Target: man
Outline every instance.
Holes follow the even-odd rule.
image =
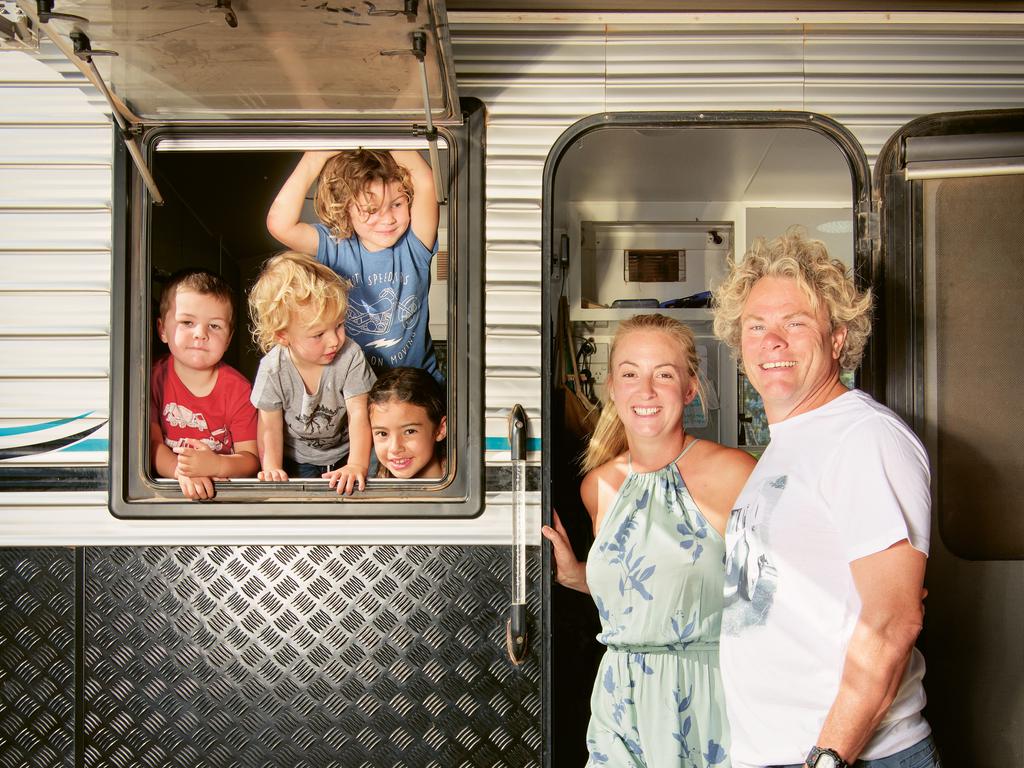
[[[738,355],[748,378],[763,400],[772,440],[736,501],[727,530],[726,605],[722,624],[721,661],[732,740],[731,754],[734,768],[773,766],[934,768],[940,765],[927,722],[922,718],[924,659],[913,646],[924,620],[921,599],[930,528],[929,460],[920,442],[901,420],[866,394],[843,385],[840,373],[857,368],[870,332],[871,292],[859,292],[841,262],[831,260],[823,244],[793,230],[772,242],[757,241],[716,292],[715,331]]]

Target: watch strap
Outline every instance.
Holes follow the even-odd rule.
[[[849,765],[836,751],[829,748],[814,746],[809,752],[805,761],[806,768],[815,768],[819,757],[824,754],[830,756],[834,762],[836,768],[850,768]]]

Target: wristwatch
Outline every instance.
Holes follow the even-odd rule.
[[[849,768],[849,765],[832,749],[813,746],[809,752],[805,761],[806,768]]]

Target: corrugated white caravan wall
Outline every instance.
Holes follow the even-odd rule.
[[[56,52],[37,61],[22,53],[4,52],[0,56],[0,362],[0,449],[27,442],[23,428],[51,425],[30,434],[32,443],[41,443],[104,425],[108,418],[110,304],[111,136],[107,118],[79,87],[86,80],[67,63],[59,71],[50,66],[62,60]],[[52,464],[103,464],[107,461],[105,425],[87,439],[41,459]]]
[[[688,24],[644,21],[642,16],[568,17],[549,22],[538,16],[515,19],[503,14],[452,14],[452,33],[460,93],[480,98],[488,108],[486,369],[487,461],[508,460],[506,413],[513,404],[522,402],[531,418],[531,458],[537,460],[540,433],[541,184],[544,161],[554,140],[577,119],[610,110],[796,109],[826,113],[850,127],[872,159],[888,136],[906,121],[927,112],[1017,106],[1024,103],[1024,23],[980,26],[963,14],[943,25]],[[83,80],[69,64],[54,70],[20,53],[0,54],[0,448],[20,426],[77,417],[87,424],[105,421],[109,388],[110,126],[95,92],[83,97],[76,87]],[[110,517],[103,492],[65,494],[4,494],[0,500],[0,544],[251,542],[399,542],[504,543],[510,538],[509,493],[488,493],[484,515],[469,521],[402,521],[400,525],[367,521],[248,521],[245,526],[223,521],[193,521],[185,531],[175,521],[121,521]],[[105,463],[107,453],[88,450],[66,451],[59,464]],[[530,494],[531,531],[539,524],[538,494]],[[51,49],[44,49],[43,59],[60,59]]]
[[[26,435],[26,430],[52,423],[44,432],[52,439],[107,422],[109,401],[112,131],[102,98],[52,46],[44,45],[36,59],[22,52],[0,52],[0,448],[39,442],[43,429]],[[109,515],[105,491],[64,493],[0,493],[0,546],[83,544],[286,543],[339,543],[506,544],[512,539],[510,493],[487,493],[484,513],[473,520],[327,521],[188,521],[125,521]],[[87,439],[44,459],[54,465],[106,465],[108,432],[105,425]],[[539,493],[528,493],[528,524],[533,544],[540,543]]]
[[[643,14],[601,14],[601,23],[572,23],[598,14],[521,15],[451,13],[452,36],[460,94],[480,98],[488,107],[487,189],[486,400],[488,446],[500,446],[509,407],[519,401],[526,407],[535,435],[540,435],[541,190],[544,161],[555,139],[577,119],[606,111],[803,110],[827,114],[847,126],[862,144],[871,164],[887,138],[900,126],[919,115],[934,112],[1016,107],[1024,103],[1024,28],[1023,24],[976,25],[968,14],[946,24],[702,24],[644,20]]]

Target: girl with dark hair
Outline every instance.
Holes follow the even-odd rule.
[[[444,401],[440,388],[434,378],[422,368],[398,367],[384,372],[369,392],[369,414],[374,447],[379,464],[378,477],[419,478],[438,478],[444,475],[446,467],[445,439],[447,431]]]

